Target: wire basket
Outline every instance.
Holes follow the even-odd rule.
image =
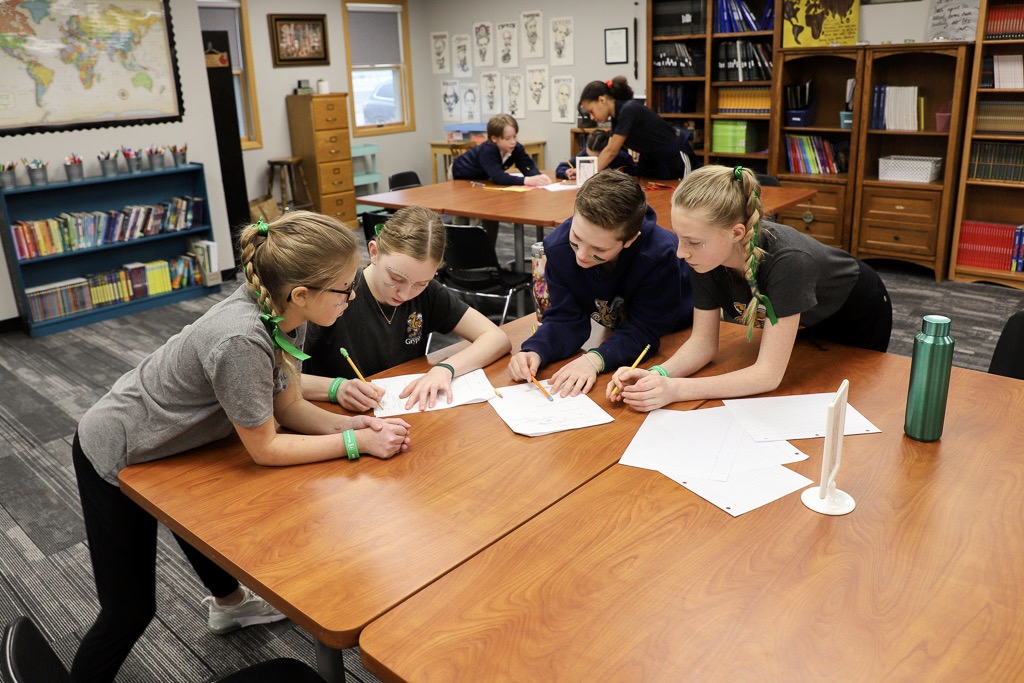
[[[942,164],[942,157],[891,155],[879,158],[879,180],[886,181],[926,183],[933,182],[939,177]]]

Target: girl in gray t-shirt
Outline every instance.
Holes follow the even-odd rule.
[[[268,225],[262,221],[245,229],[240,237],[242,267],[248,282],[172,338],[119,380],[81,419],[72,451],[101,612],[83,640],[72,664],[71,680],[112,681],[134,644],[155,614],[156,519],[120,492],[117,475],[126,466],[171,456],[236,433],[256,464],[286,465],[367,454],[386,459],[408,449],[408,424],[399,419],[380,420],[367,416],[346,417],[319,408],[303,399],[297,379],[305,322],[329,325],[345,311],[356,283],[358,262],[357,247],[349,229],[329,217],[309,212],[292,212]],[[285,618],[180,538],[176,539],[209,592],[209,628],[218,635],[246,626]],[[276,422],[298,434],[277,432]]]
[[[648,411],[676,401],[743,396],[771,391],[778,387],[784,375],[799,330],[818,339],[885,352],[891,332],[892,308],[885,286],[871,268],[846,252],[823,244],[787,226],[761,221],[760,186],[751,170],[714,165],[698,169],[681,182],[672,196],[672,228],[679,238],[679,256],[688,262],[694,295],[693,334],[668,361],[649,370],[619,368],[606,390],[611,400],[622,400],[637,410]],[[721,319],[747,324],[749,340],[754,326],[764,326],[757,361],[750,367],[710,377],[689,377],[712,360],[718,352]]]

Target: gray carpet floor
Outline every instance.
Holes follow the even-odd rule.
[[[237,286],[229,281],[220,294],[32,340],[18,331],[0,335],[0,623],[20,614],[31,614],[67,665],[82,635],[94,618],[97,608],[70,456],[70,441],[79,418],[109,387],[116,378]],[[210,680],[252,663],[282,655],[313,663],[312,637],[289,622],[253,627],[221,638],[206,631],[202,588],[165,529],[159,542],[157,615],[122,670],[119,681],[145,683],[156,681],[190,682]],[[894,327],[890,352],[909,356],[923,314],[938,313],[951,316],[956,343],[955,365],[985,371],[1002,326],[1011,313],[1024,307],[1024,292],[984,284],[936,283],[926,271],[898,264],[875,263],[894,301]],[[349,681],[376,681],[361,667],[356,649],[344,652]],[[512,258],[510,231],[502,229],[498,248],[503,261]],[[434,341],[435,349],[447,342],[443,339]]]

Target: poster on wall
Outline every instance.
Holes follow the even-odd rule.
[[[473,56],[473,65],[480,67],[492,67],[494,64],[494,26],[492,22],[475,22],[473,26],[474,49]]]
[[[552,122],[576,124],[576,100],[573,76],[553,76],[551,80],[551,88],[553,103],[551,118]]]
[[[523,74],[518,73],[512,74],[503,74],[503,97],[504,111],[510,114],[518,119],[522,119],[526,117],[524,85],[523,81],[524,79]]]
[[[453,75],[460,77],[472,77],[471,47],[469,34],[456,34],[452,36],[452,45],[453,57],[452,65]]]
[[[478,93],[478,86],[474,83],[462,83],[460,87],[461,113],[461,118],[463,122],[480,122],[480,113]]]
[[[979,7],[979,0],[933,0],[925,37],[927,41],[943,40],[948,41],[975,41],[976,35]]]
[[[574,62],[573,29],[573,17],[558,17],[550,19],[550,61],[552,66],[572,66]]]
[[[499,71],[487,71],[481,73],[480,105],[481,119],[485,120],[497,114],[501,113],[501,96],[500,89],[501,83]]]
[[[783,44],[784,48],[801,47],[826,47],[836,45],[854,45],[858,39],[860,0],[833,0],[825,2],[818,0],[783,0]]]
[[[182,121],[183,105],[168,0],[137,0],[127,5],[116,0],[93,0],[88,3],[58,3],[4,2],[0,11],[0,69],[4,81],[0,89],[0,136]]]
[[[449,123],[460,122],[462,113],[460,105],[459,88],[459,81],[455,80],[441,80],[442,109],[442,115],[444,122]]]
[[[518,35],[516,22],[505,22],[496,24],[496,45],[498,57],[498,66],[506,68],[513,68],[518,67],[519,62],[518,53]]]
[[[543,12],[539,10],[521,12],[520,17],[520,25],[521,29],[520,42],[520,55],[524,58],[544,58],[544,42],[542,34],[543,22]]]
[[[431,61],[432,74],[437,75],[451,74],[450,59],[449,36],[448,32],[436,32],[431,34],[431,44],[432,48]]]
[[[550,106],[548,70],[547,66],[543,65],[527,66],[526,77],[526,82],[528,90],[527,105],[527,110],[545,111],[549,110]]]

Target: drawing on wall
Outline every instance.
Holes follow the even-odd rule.
[[[859,26],[860,0],[783,0],[783,47],[821,47],[833,45],[853,45],[857,41]]]
[[[436,75],[447,74],[451,74],[449,43],[449,36],[447,32],[431,33],[432,59],[431,57],[432,74]]]
[[[442,107],[443,119],[446,122],[461,122],[461,109],[459,105],[460,99],[459,94],[459,81],[455,80],[441,80]]]
[[[501,98],[499,89],[501,84],[499,71],[487,71],[481,73],[480,108],[481,114],[481,118],[485,119],[501,113]]]
[[[496,32],[496,39],[499,58],[498,66],[511,68],[518,67],[518,43],[517,24],[514,22],[507,22],[503,23],[498,23],[495,28]]]
[[[474,50],[473,55],[473,65],[480,67],[487,66],[489,67],[494,65],[494,26],[492,22],[478,22],[473,25]]]
[[[454,34],[452,38],[453,62],[452,61],[453,75],[460,77],[468,77],[472,76],[472,63],[470,53],[472,48],[469,34]]]
[[[545,65],[527,66],[526,81],[528,90],[527,105],[528,110],[546,111],[550,108],[548,69]]]
[[[543,12],[539,10],[523,11],[520,15],[520,24],[522,31],[520,38],[520,53],[523,58],[544,58],[544,41],[542,36],[543,18]]]
[[[551,118],[553,122],[574,124],[576,120],[576,100],[573,76],[554,76],[551,80],[551,90],[554,100],[554,105],[551,109]]]
[[[460,92],[462,119],[463,122],[480,122],[480,113],[477,88],[479,87],[474,83],[460,84]]]
[[[523,73],[515,73],[513,74],[503,74],[503,85],[504,111],[519,119],[525,118],[526,114],[525,104],[524,81]]]
[[[551,19],[550,30],[550,39],[551,43],[550,60],[552,66],[572,66],[574,62],[573,27],[573,17],[558,17]]]

